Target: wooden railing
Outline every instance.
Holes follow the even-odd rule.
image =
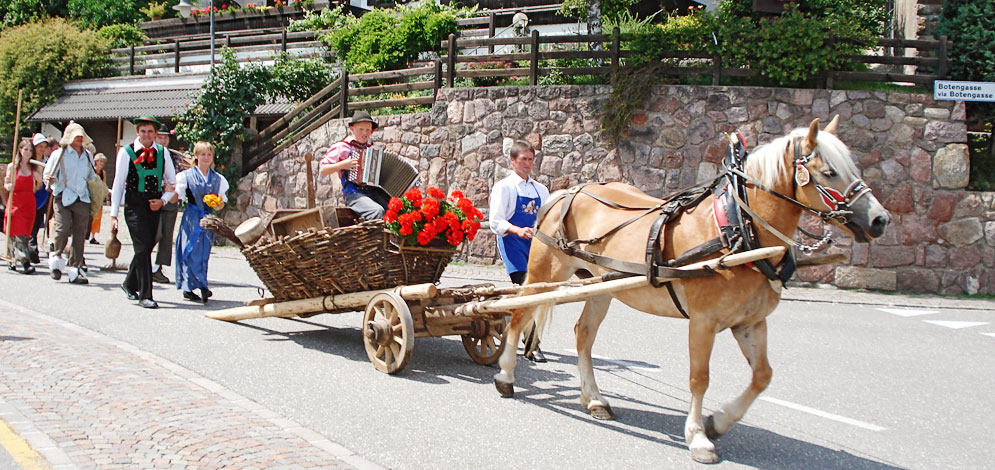
[[[111,61],[113,71],[130,75],[141,73],[148,69],[170,69],[175,73],[179,72],[181,66],[210,65],[210,54],[211,41],[209,36],[197,35],[164,43],[113,49]],[[215,49],[225,46],[234,49],[236,56],[252,53],[269,52],[276,55],[284,51],[298,58],[328,57],[333,56],[327,45],[316,39],[324,31],[289,32],[283,30],[276,32],[251,35],[251,31],[216,34],[215,39]]]
[[[338,78],[319,92],[265,129],[247,143],[242,174],[247,174],[283,150],[333,118],[344,118],[353,110],[433,104],[439,89],[444,86],[453,87],[457,78],[502,77],[527,77],[531,86],[537,85],[540,77],[555,73],[566,75],[609,75],[635,52],[620,48],[625,39],[616,29],[612,34],[589,35],[541,36],[535,30],[530,37],[496,38],[457,38],[454,34],[441,45],[447,52],[427,66],[391,71],[351,75],[341,69]],[[880,39],[876,46],[880,48],[910,48],[920,51],[935,51],[936,57],[901,57],[877,55],[856,55],[848,57],[852,62],[891,65],[913,65],[934,70],[933,74],[903,74],[887,72],[828,71],[811,75],[824,87],[832,88],[837,80],[912,83],[929,86],[934,80],[944,78],[948,69],[946,52],[950,43],[943,41]],[[659,72],[662,76],[677,77],[693,75],[710,76],[712,85],[718,85],[723,77],[759,77],[761,70],[723,67],[722,58],[705,51],[672,50],[663,52],[660,56],[670,59],[681,59],[680,64],[665,68]],[[518,45],[522,52],[471,55],[459,54],[463,49]],[[552,59],[590,59],[589,65],[580,67],[544,67],[542,61]],[[607,47],[603,50],[543,50],[543,45],[572,46],[601,43]],[[488,69],[468,69],[466,65],[484,62],[527,63],[527,67],[520,66]],[[432,95],[365,100],[359,98],[390,93],[422,92],[433,89]]]

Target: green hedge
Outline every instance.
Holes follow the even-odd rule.
[[[27,130],[23,123],[24,118],[43,106],[53,101],[61,94],[63,82],[72,80],[100,76],[106,68],[110,44],[93,31],[80,29],[69,21],[59,18],[55,18],[30,23],[5,30],[0,35],[0,94],[0,135],[12,135],[14,123],[18,90],[24,89],[24,102],[22,106],[22,135]]]

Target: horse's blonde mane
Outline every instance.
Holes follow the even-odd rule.
[[[788,144],[792,139],[799,138],[803,139],[807,136],[808,128],[796,128],[787,135],[776,139],[770,143],[759,146],[754,151],[750,152],[745,165],[746,172],[758,179],[766,186],[770,188],[774,187],[782,177],[787,177],[783,152],[788,148]],[[845,180],[851,181],[859,177],[859,172],[851,157],[851,153],[845,144],[834,135],[827,132],[819,132],[817,138],[817,152],[820,157]]]

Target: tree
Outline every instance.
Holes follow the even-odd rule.
[[[61,94],[63,83],[70,80],[99,76],[105,72],[110,49],[106,40],[97,36],[95,31],[81,30],[74,24],[62,18],[49,18],[5,30],[0,35],[0,70],[5,71],[0,76],[0,134],[12,136],[14,123],[18,90],[24,89],[24,103],[22,107],[22,117],[29,115],[44,105],[52,102]]]
[[[950,61],[949,77],[956,80],[995,82],[995,1],[959,0],[948,0],[943,7],[936,31],[937,36],[947,35],[954,44],[948,54]],[[990,130],[995,130],[995,103],[971,103],[972,113],[978,119]],[[995,137],[989,137],[988,148],[988,160],[995,160]]]

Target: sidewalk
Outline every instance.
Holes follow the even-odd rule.
[[[326,438],[180,366],[127,344],[62,320],[0,301],[0,410],[0,425],[5,423],[54,469],[93,468],[224,468],[253,469],[302,468],[342,469],[379,467]]]

